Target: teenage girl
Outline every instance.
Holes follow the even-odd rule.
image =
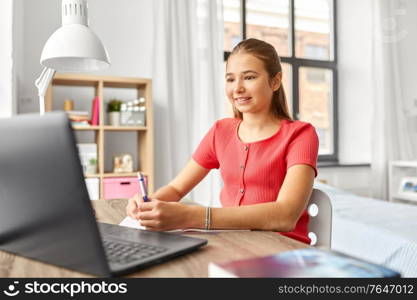
[[[279,57],[274,47],[267,43],[256,39],[248,39],[239,43],[233,50],[227,61],[226,70],[226,94],[233,107],[234,118],[228,118],[217,121],[207,133],[183,170],[169,183],[152,194],[149,202],[143,202],[142,198],[138,195],[130,199],[126,209],[128,215],[136,219],[149,230],[161,231],[182,228],[231,229],[247,229],[275,231],[308,244],[308,215],[305,209],[311,194],[314,179],[317,175],[318,139],[314,127],[308,123],[292,120],[288,112],[287,103],[282,82],[282,69]],[[177,202],[191,191],[213,168],[219,168],[224,185],[220,194],[222,208],[208,208],[197,206],[188,206]]]

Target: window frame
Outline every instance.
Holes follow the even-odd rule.
[[[338,120],[338,71],[337,64],[338,60],[337,49],[337,13],[336,0],[331,0],[332,6],[332,29],[330,38],[333,46],[333,60],[326,60],[299,58],[295,56],[295,11],[294,0],[289,0],[289,22],[290,30],[289,35],[291,51],[291,56],[280,56],[281,62],[289,64],[292,69],[292,112],[294,119],[299,120],[299,67],[309,67],[329,69],[332,73],[332,107],[333,143],[333,154],[320,154],[317,161],[324,162],[332,162],[337,163],[339,154],[338,143],[339,139]],[[240,17],[241,21],[240,28],[241,36],[242,40],[247,38],[246,31],[246,0],[240,0]],[[226,61],[231,52],[229,51],[224,51],[224,60]]]

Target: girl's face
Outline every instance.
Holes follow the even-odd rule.
[[[230,56],[227,64],[226,75],[226,85],[225,89],[228,99],[235,108],[242,113],[263,114],[269,114],[273,92],[277,90],[281,83],[281,73],[277,73],[271,82],[269,75],[265,69],[263,62],[251,54],[243,53],[238,53]]]

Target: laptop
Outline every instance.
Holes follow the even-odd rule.
[[[53,112],[43,116],[28,114],[0,120],[0,249],[8,252],[77,271],[106,277],[123,275],[173,258],[195,250],[206,244],[207,240],[179,235],[174,233],[154,232],[96,222],[93,209],[86,186],[76,146],[75,138],[70,122],[64,112]]]

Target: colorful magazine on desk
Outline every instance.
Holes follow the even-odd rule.
[[[384,267],[348,256],[343,254],[331,251],[325,251],[314,248],[304,248],[285,252],[271,256],[240,260],[223,263],[209,263],[209,277],[243,277],[256,278],[260,277],[264,278],[287,277],[303,278],[322,277],[340,277],[344,278],[357,277],[377,278],[382,277],[400,277],[400,273]]]

